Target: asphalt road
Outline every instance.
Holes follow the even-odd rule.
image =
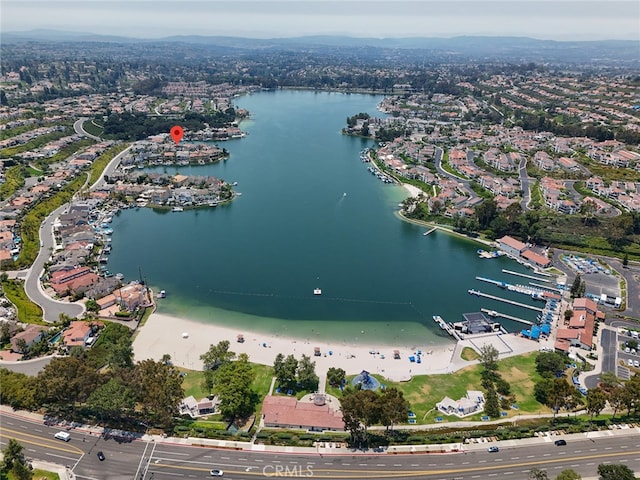
[[[106,439],[70,430],[71,439],[68,443],[54,439],[53,435],[59,428],[46,426],[41,423],[11,416],[1,415],[0,442],[4,448],[9,438],[16,438],[25,448],[25,455],[30,458],[68,465],[78,479],[97,480],[163,480],[185,478],[208,478],[210,469],[215,468],[225,470],[224,478],[245,479],[284,477],[304,478],[353,479],[395,478],[465,480],[499,476],[508,480],[523,480],[532,468],[546,469],[553,479],[562,469],[573,468],[586,478],[595,477],[597,465],[604,462],[623,463],[633,470],[640,471],[640,435],[613,436],[609,435],[576,438],[567,436],[567,445],[560,447],[554,445],[551,439],[543,443],[538,440],[518,442],[512,441],[500,443],[500,452],[490,454],[483,445],[466,453],[415,455],[367,454],[347,452],[343,455],[330,455],[290,453],[269,453],[214,449],[176,444]],[[101,450],[106,458],[102,463],[95,455]]]
[[[40,235],[41,247],[37,257],[28,272],[25,279],[25,291],[28,297],[43,308],[45,320],[50,322],[57,321],[61,313],[74,318],[84,314],[84,306],[80,304],[58,301],[51,298],[41,290],[40,281],[40,277],[44,270],[44,264],[49,260],[51,252],[54,247],[53,227],[52,223],[58,215],[67,208],[66,204],[57,209],[44,220],[40,227],[39,234]]]
[[[76,133],[80,134],[95,140],[97,141],[101,141],[101,138],[91,134],[86,131],[83,126],[84,122],[89,119],[87,118],[80,118],[75,122],[73,126]]]
[[[41,244],[39,254],[30,269],[25,274],[21,272],[16,275],[25,278],[25,290],[28,297],[35,303],[41,306],[44,312],[43,316],[46,321],[53,322],[58,320],[61,313],[73,318],[81,316],[85,310],[84,306],[80,303],[61,302],[51,298],[41,290],[40,277],[44,270],[44,265],[49,259],[54,245],[53,223],[58,216],[67,209],[68,205],[63,205],[50,214],[43,222],[40,227],[39,233]],[[116,168],[121,158],[130,148],[129,147],[115,157],[104,170],[103,174],[91,188],[96,189],[104,185],[103,175],[110,175]]]

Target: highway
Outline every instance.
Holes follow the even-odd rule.
[[[24,446],[26,457],[67,465],[77,479],[98,480],[149,480],[207,478],[210,468],[224,469],[224,479],[287,478],[357,479],[393,478],[465,480],[498,477],[509,480],[523,480],[532,468],[546,469],[553,479],[562,469],[573,468],[587,478],[596,476],[597,465],[604,462],[621,463],[636,471],[640,471],[640,436],[637,428],[629,429],[626,435],[603,432],[566,436],[567,446],[555,446],[551,438],[544,441],[538,438],[521,441],[500,442],[500,452],[488,453],[485,445],[470,446],[466,452],[451,454],[375,454],[347,451],[343,454],[322,455],[315,453],[270,453],[255,451],[241,451],[196,447],[186,444],[128,439],[123,441],[88,435],[84,431],[70,430],[71,439],[68,443],[52,438],[61,427],[48,427],[39,421],[3,414],[1,418],[0,443],[3,449],[10,438],[15,438]],[[95,454],[100,450],[107,458],[101,463]]]

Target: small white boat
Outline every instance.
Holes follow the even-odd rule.
[[[124,275],[122,273],[118,273],[114,276],[119,280],[120,280],[124,279]]]
[[[166,298],[166,292],[165,290],[161,290],[157,295],[157,298]]]
[[[316,295],[321,295],[322,293],[321,289],[319,288],[315,288],[313,292],[315,296]]]
[[[182,212],[184,210],[183,207],[176,206],[172,208],[172,212]]]

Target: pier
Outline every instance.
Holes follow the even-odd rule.
[[[530,285],[555,292],[556,292],[562,296],[563,290],[556,288],[543,285],[537,284],[533,282],[529,282]]]
[[[451,324],[444,321],[441,316],[437,315],[435,315],[431,318],[439,325],[442,330],[446,331],[449,335],[453,337],[457,340],[461,340],[462,339],[455,330]]]
[[[536,307],[530,305],[517,302],[503,298],[481,292],[473,289],[469,289],[467,293],[481,297],[487,298],[510,304],[537,311],[542,313],[543,309]]]
[[[484,277],[476,276],[476,280],[482,281],[488,283],[493,284],[501,288],[508,288],[506,287],[510,285],[505,282],[495,280]]]
[[[544,282],[551,282],[551,280],[546,279],[542,279],[538,277],[533,276],[505,269],[501,269],[503,273],[511,274],[513,275],[531,279]],[[539,275],[548,276],[552,276],[549,274],[542,273]]]
[[[519,322],[530,326],[534,325],[534,323],[530,321],[509,315],[491,310],[483,308],[481,308],[481,312],[485,313],[491,317],[498,317],[507,319]]]
[[[439,227],[435,226],[433,227],[427,231],[423,233],[423,236],[426,236],[432,233],[438,229],[438,228]]]

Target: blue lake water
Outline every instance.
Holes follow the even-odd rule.
[[[219,143],[230,152],[230,159],[213,165],[186,167],[159,167],[153,170],[190,175],[212,175],[238,184],[234,189],[243,194],[229,204],[215,208],[177,212],[129,208],[114,218],[113,250],[108,266],[111,272],[122,272],[127,280],[142,277],[151,285],[167,291],[167,298],[160,301],[160,312],[252,330],[316,339],[397,344],[440,344],[450,341],[431,320],[435,313],[450,321],[459,321],[463,313],[488,308],[533,321],[536,312],[468,295],[467,290],[473,288],[531,304],[532,300],[474,280],[476,275],[524,284],[500,271],[504,268],[525,272],[524,267],[506,258],[478,259],[476,243],[439,232],[423,237],[424,228],[403,221],[397,216],[398,204],[408,195],[404,188],[383,183],[370,174],[358,153],[372,142],[340,134],[348,116],[361,112],[380,115],[375,108],[381,96],[289,91],[266,92],[238,99],[237,105],[250,111],[253,117],[240,126],[249,133],[245,138]],[[519,329],[519,324],[504,322],[509,331]],[[322,288],[322,295],[313,295],[314,288]]]

